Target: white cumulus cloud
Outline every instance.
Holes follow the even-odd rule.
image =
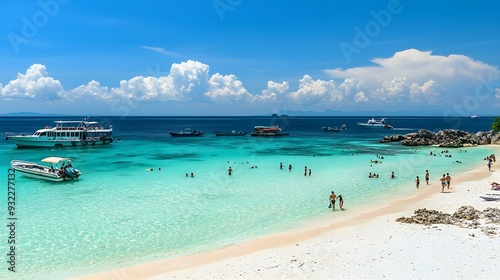
[[[28,68],[25,74],[18,73],[17,78],[8,82],[1,90],[1,94],[6,100],[17,98],[39,99],[48,100],[56,100],[60,99],[63,92],[63,88],[60,82],[48,76],[45,66],[40,64],[34,64]]]
[[[216,73],[210,78],[209,83],[209,89],[206,93],[207,97],[214,101],[222,101],[229,102],[233,101],[240,102],[244,102],[248,101],[252,99],[252,95],[243,87],[242,82],[238,80],[236,76],[232,75],[223,75]]]
[[[256,97],[259,101],[266,102],[274,102],[285,99],[286,98],[284,94],[288,91],[289,87],[290,87],[288,82],[284,81],[282,83],[278,83],[273,81],[268,81],[267,86],[267,88],[261,92],[261,95]]]
[[[351,68],[324,70],[334,78],[345,80],[338,88],[347,96],[363,92],[363,99],[356,96],[355,100],[369,100],[382,107],[378,109],[388,108],[392,105],[414,105],[414,109],[425,104],[445,104],[455,102],[459,103],[470,96],[478,86],[482,84],[485,79],[492,80],[498,80],[500,73],[497,67],[478,61],[466,56],[453,54],[447,56],[433,55],[431,51],[421,51],[414,49],[410,49],[395,53],[391,58],[376,58],[371,61],[376,65]]]
[[[304,75],[302,79],[299,80],[298,90],[290,93],[290,98],[294,101],[301,104],[305,105],[320,104],[341,101],[343,98],[343,94],[338,91],[333,80],[326,81],[321,79],[315,80],[309,75]]]

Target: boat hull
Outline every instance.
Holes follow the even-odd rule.
[[[393,129],[393,127],[388,125],[375,125],[360,123],[356,124],[360,127],[370,129]]]
[[[481,198],[487,201],[500,201],[500,194],[486,194],[484,195],[480,195],[480,199]]]
[[[35,173],[30,172],[22,169],[14,168],[16,171],[20,173],[26,177],[30,178],[37,179],[45,180],[53,182],[60,182],[64,181],[64,178],[55,176],[51,176],[47,174]]]
[[[200,137],[204,136],[204,134],[196,133],[168,133],[172,136],[170,137]]]
[[[249,133],[245,132],[235,132],[237,133],[229,132],[215,132],[213,133],[217,136],[245,136]]]
[[[291,134],[285,133],[252,133],[251,136],[260,137],[275,137],[288,136]]]
[[[43,137],[21,136],[9,136],[8,139],[16,144],[18,148],[36,148],[45,147],[49,148],[54,147],[66,147],[85,146],[106,145],[112,143],[114,138],[94,139],[83,140],[79,139],[50,139]]]

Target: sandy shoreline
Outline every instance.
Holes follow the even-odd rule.
[[[380,206],[374,211],[371,207],[342,212],[342,218],[329,223],[321,224],[305,229],[260,238],[249,242],[238,244],[210,252],[191,255],[179,258],[152,262],[78,278],[83,279],[277,279],[285,278],[300,279],[328,279],[333,272],[336,277],[345,277],[349,279],[402,279],[432,279],[436,278],[453,279],[497,279],[491,271],[500,257],[494,250],[500,246],[500,237],[488,237],[479,230],[467,229],[449,225],[426,226],[410,224],[400,224],[394,220],[400,216],[410,217],[415,209],[424,208],[452,213],[463,205],[469,205],[479,210],[483,210],[487,207],[499,207],[500,203],[483,201],[478,195],[489,192],[489,182],[500,181],[500,172],[489,172],[484,166],[462,174],[453,176],[452,189],[446,193],[440,193],[440,188],[436,173],[428,187],[422,179],[421,187],[412,197],[398,200],[386,206]],[[496,151],[500,151],[500,147],[494,147]]]

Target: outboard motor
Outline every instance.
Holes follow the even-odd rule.
[[[74,168],[72,167],[68,167],[65,169],[65,173],[66,177],[73,179],[75,178],[76,172]]]

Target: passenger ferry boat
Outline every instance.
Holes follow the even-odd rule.
[[[372,118],[365,123],[359,122],[357,125],[364,128],[386,129],[393,129],[393,127],[385,122],[385,118],[383,118],[379,120]]]
[[[49,147],[63,147],[95,145],[105,145],[113,142],[112,132],[113,130],[111,125],[106,128],[100,126],[98,122],[90,121],[86,119],[80,121],[54,121],[56,125],[55,127],[46,126],[45,128],[37,130],[33,135],[26,135],[22,134],[18,135],[7,135],[6,138],[14,142],[18,148]]]

